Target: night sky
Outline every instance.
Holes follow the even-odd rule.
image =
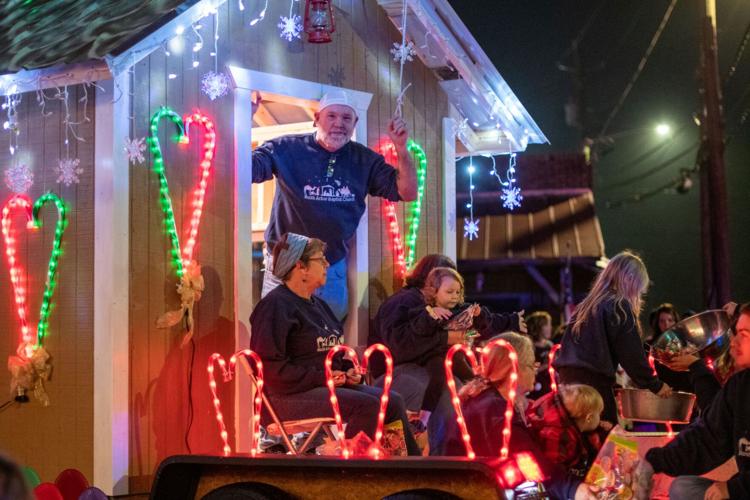
[[[614,138],[613,146],[605,149],[594,169],[594,193],[608,257],[627,247],[637,251],[645,258],[653,284],[648,296],[648,308],[665,301],[673,302],[679,310],[702,308],[698,178],[688,194],[662,193],[637,203],[628,203],[612,209],[609,205],[648,192],[678,177],[681,169],[693,167],[700,133],[691,116],[699,110],[698,79],[700,2],[680,0],[636,84],[606,132]],[[574,62],[567,49],[587,22],[591,23],[581,40],[579,52],[584,75],[585,121],[588,136],[597,136],[639,63],[671,2],[667,0],[515,0],[453,0],[449,1],[552,144],[530,147],[528,153],[575,151],[580,141],[580,131],[566,125],[564,107],[573,92],[573,77],[558,68],[558,62],[571,67]],[[750,159],[750,119],[740,127],[740,115],[750,107],[750,45],[724,90],[725,135],[732,136],[725,153],[726,174],[728,182],[732,293],[738,302],[750,301]],[[719,0],[717,13],[720,71],[723,79],[750,22],[750,7],[745,0]],[[652,130],[658,122],[670,123],[674,135],[666,141],[660,140]]]

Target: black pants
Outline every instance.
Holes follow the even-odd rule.
[[[616,424],[618,420],[618,415],[617,404],[614,395],[613,389],[616,384],[615,379],[584,369],[571,367],[561,367],[558,371],[560,383],[565,384],[584,384],[595,388],[600,394],[604,403],[604,409],[601,415],[601,419]]]
[[[432,412],[437,407],[441,397],[447,389],[447,383],[445,367],[445,355],[431,357],[423,366],[428,371],[429,380],[423,400],[422,407],[423,410]],[[453,357],[453,371],[454,377],[464,382],[470,380],[474,375],[463,353],[459,352]]]

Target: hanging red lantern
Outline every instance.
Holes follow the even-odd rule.
[[[304,30],[307,35],[307,41],[310,43],[328,43],[332,41],[331,34],[335,32],[335,26],[332,6],[330,0],[306,0],[304,23]]]

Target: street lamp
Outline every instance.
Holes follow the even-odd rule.
[[[662,138],[664,138],[668,137],[671,133],[671,128],[669,124],[665,123],[660,123],[655,126],[654,130],[657,135]]]

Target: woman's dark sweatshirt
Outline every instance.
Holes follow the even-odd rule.
[[[477,457],[498,457],[502,442],[502,433],[504,426],[504,418],[507,402],[495,388],[488,389],[461,404],[467,429],[471,437],[471,443]],[[513,416],[509,449],[510,453],[529,452],[536,460],[547,479],[543,482],[552,499],[572,499],[581,480],[568,475],[558,466],[546,458],[540,447],[533,438],[522,418],[516,410]],[[456,419],[452,418],[447,420],[446,429],[445,454],[449,456],[466,456],[466,449]]]
[[[671,476],[686,475],[701,475],[715,468],[734,456],[739,472],[727,481],[730,499],[734,500],[750,498],[750,370],[743,370],[730,378],[701,417],[684,429],[673,441],[661,448],[653,448],[647,452],[646,459],[653,467],[655,472],[662,472]]]
[[[272,394],[293,394],[325,386],[325,374],[324,363],[329,350],[333,347],[344,343],[343,328],[325,301],[315,296],[306,299],[296,294],[284,285],[280,285],[264,297],[256,306],[250,317],[251,329],[250,348],[260,356],[263,362],[265,387]],[[343,355],[335,357],[333,365],[333,370],[345,370],[353,366],[351,362],[343,359]]]
[[[553,364],[555,369],[572,368],[584,370],[594,375],[601,375],[614,382],[617,365],[621,365],[632,380],[639,387],[648,389],[655,393],[661,389],[662,383],[653,373],[643,349],[634,314],[628,302],[623,302],[623,311],[617,307],[612,297],[603,301],[598,308],[581,327],[579,335],[575,335],[572,331],[575,315],[566,329],[561,342],[562,346]]]

